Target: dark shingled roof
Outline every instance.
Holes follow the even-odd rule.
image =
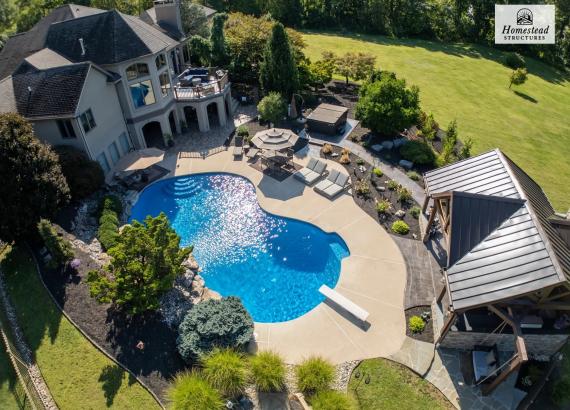
[[[54,24],[50,27],[47,37],[46,46],[75,62],[90,61],[101,65],[114,64],[158,52],[168,47],[176,45],[176,41],[136,17],[127,15],[112,10],[103,13]],[[79,38],[84,40],[85,52],[83,56]]]
[[[84,16],[96,14],[104,12],[103,10],[71,4],[67,4],[52,10],[48,15],[43,18],[30,30],[13,36],[9,38],[0,54],[0,79],[7,77],[19,66],[23,59],[44,48],[48,30],[52,23],[59,22]]]
[[[0,83],[0,95],[12,98],[11,106],[1,107],[2,111],[14,111],[14,107],[22,116],[27,118],[71,116],[75,114],[83,86],[90,67],[90,63],[83,63],[70,65],[43,70],[38,70],[24,62],[12,76],[7,78]]]
[[[458,311],[515,297],[561,283],[570,278],[570,251],[549,220],[554,211],[543,191],[529,176],[497,149],[426,173],[424,177],[428,195],[448,192],[452,194],[451,206],[450,237],[447,276],[452,306]]]
[[[309,120],[327,123],[332,124],[336,124],[342,117],[347,115],[348,108],[341,106],[333,105],[331,104],[321,103],[315,110],[311,112],[307,118]]]

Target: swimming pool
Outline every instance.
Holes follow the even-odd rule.
[[[325,299],[317,290],[323,283],[332,288],[336,285],[340,272],[341,260],[349,254],[349,250],[338,234],[325,232],[312,224],[267,213],[258,204],[254,185],[243,177],[225,173],[208,173],[171,178],[152,184],[143,191],[132,210],[131,219],[142,220],[148,215],[157,216],[161,211],[167,215],[173,227],[180,236],[183,246],[194,245],[194,255],[202,269],[201,273],[208,287],[218,292],[223,296],[239,296],[255,321],[267,323],[288,321],[305,314]]]

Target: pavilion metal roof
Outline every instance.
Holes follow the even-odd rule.
[[[498,149],[429,172],[424,175],[427,195],[450,193],[451,201],[448,265],[446,273],[451,302],[455,310],[461,310],[513,298],[564,282],[570,274],[570,251],[547,218],[555,212],[543,192],[537,184]]]

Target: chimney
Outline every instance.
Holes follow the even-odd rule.
[[[162,27],[174,28],[177,29],[180,33],[184,33],[182,25],[180,6],[180,0],[155,0],[154,5],[156,16],[157,24]]]
[[[79,41],[78,39],[81,49],[81,55],[85,57],[86,51],[83,38],[79,38]]]
[[[566,245],[570,248],[570,208],[565,215],[558,213],[554,215],[549,219],[552,224],[556,229],[561,238],[565,241]]]

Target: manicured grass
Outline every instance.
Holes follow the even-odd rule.
[[[455,409],[435,387],[405,367],[385,359],[370,359],[362,362],[357,369],[364,376],[370,374],[370,384],[360,383],[356,393],[354,389],[360,381],[355,378],[355,372],[353,372],[349,385],[349,393],[354,397],[361,410],[374,410],[378,409],[391,410],[413,409],[418,410]]]
[[[357,51],[370,53],[377,56],[377,67],[395,72],[409,83],[419,86],[422,106],[425,111],[434,113],[436,119],[444,129],[452,119],[456,118],[459,125],[460,138],[471,137],[475,140],[474,151],[478,153],[498,147],[516,162],[540,184],[557,210],[566,211],[570,206],[570,79],[550,67],[526,57],[530,76],[526,84],[508,89],[510,69],[500,63],[504,54],[497,50],[473,45],[449,44],[419,40],[396,40],[381,36],[347,35],[305,33],[303,37],[307,44],[305,52],[312,60],[320,59],[322,51],[332,51],[338,54]]]
[[[0,257],[6,279],[8,291],[17,312],[18,319],[30,347],[35,353],[37,362],[54,398],[61,409],[99,409],[109,407],[116,409],[158,409],[158,405],[151,395],[132,377],[115,364],[94,347],[60,312],[49,297],[39,279],[29,253],[21,248],[13,248]]]
[[[22,397],[23,395],[17,385],[17,377],[6,352],[3,344],[0,340],[0,407],[4,410],[15,410],[20,408],[16,399],[16,397]]]

